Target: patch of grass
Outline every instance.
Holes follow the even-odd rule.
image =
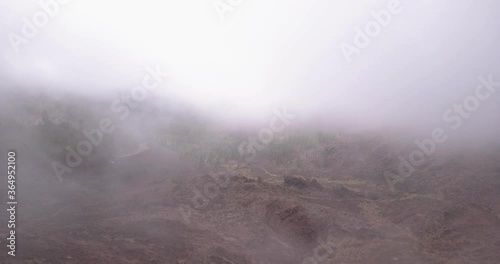
[[[269,184],[277,185],[281,185],[283,181],[282,180],[281,178],[274,178],[270,179],[267,179],[263,181]]]
[[[244,177],[251,178],[251,174],[250,169],[246,168],[240,168],[238,171],[240,174],[241,175]]]
[[[409,193],[405,193],[403,197],[400,199],[398,200],[406,200],[421,199],[419,198],[425,199],[429,199],[441,201],[444,200],[443,194],[442,193],[434,194],[421,194]]]
[[[375,185],[374,183],[369,181],[356,179],[334,179],[326,177],[320,177],[315,179],[319,180],[317,181],[323,185],[331,186],[338,185],[347,185],[347,186],[351,185],[356,186],[361,186],[359,187],[365,186],[374,187]]]
[[[374,203],[369,201],[363,201],[358,204],[358,206],[361,210],[363,214],[369,220],[370,224],[375,225],[383,224],[384,222],[382,219],[380,210],[377,204]]]

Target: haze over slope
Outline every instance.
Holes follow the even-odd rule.
[[[340,46],[343,42],[353,45],[357,28],[373,20],[371,13],[387,9],[388,1],[362,1],[355,5],[329,1],[292,1],[285,4],[260,1],[244,2],[220,20],[211,3],[160,1],[137,2],[107,1],[73,1],[60,7],[59,11],[28,43],[19,45],[17,54],[6,37],[0,43],[0,60],[2,87],[8,91],[23,89],[101,95],[111,101],[115,89],[130,90],[142,80],[145,66],[158,63],[170,77],[162,86],[165,94],[182,101],[186,100],[208,111],[226,115],[230,118],[268,118],[274,108],[285,106],[295,110],[302,118],[363,128],[393,126],[428,131],[443,122],[443,114],[456,103],[461,103],[474,92],[479,76],[492,75],[495,82],[500,79],[500,55],[498,51],[500,21],[496,18],[499,2],[492,0],[477,2],[438,1],[401,1],[401,13],[393,14],[389,24],[358,54],[351,55],[352,63],[347,63]],[[495,120],[500,114],[498,96],[494,96],[481,104],[459,132],[471,139],[495,138],[500,130]],[[42,8],[32,2],[0,2],[1,35],[21,34],[24,16],[29,18]]]

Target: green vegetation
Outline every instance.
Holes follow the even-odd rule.
[[[205,164],[213,166],[217,168],[222,164],[232,161],[240,161],[241,158],[238,149],[239,144],[246,139],[243,135],[232,133],[228,131],[213,131],[216,129],[209,129],[209,125],[201,120],[193,117],[187,118],[183,118],[179,117],[161,129],[158,136],[159,143],[165,147],[177,152],[184,157],[193,160],[201,165]],[[323,145],[332,143],[335,139],[335,135],[322,132],[315,133],[303,131],[288,131],[280,134],[261,151],[256,154],[277,164],[286,164],[294,161],[299,167],[302,161],[300,153],[316,148]],[[324,159],[329,158],[334,150],[327,150]],[[327,161],[319,161],[325,163]]]
[[[238,132],[220,128],[213,122],[191,109],[170,109],[159,113],[154,107],[150,107],[154,127],[146,128],[145,135],[150,133],[156,135],[153,144],[158,144],[176,152],[183,157],[192,160],[201,166],[208,165],[217,168],[230,162],[241,163],[242,159],[238,149],[241,143],[247,141],[249,136],[255,135],[250,131]],[[17,116],[20,125],[32,128],[33,141],[42,153],[47,153],[50,159],[63,163],[68,147],[76,149],[78,143],[86,139],[82,132],[84,128],[88,130],[97,128],[100,120],[110,114],[109,104],[91,99],[67,100],[36,96],[28,99],[22,106],[22,114]],[[262,149],[257,150],[258,159],[266,159],[277,165],[295,164],[298,168],[305,162],[302,153],[329,145],[335,140],[335,134],[319,131],[290,129],[276,134],[273,140]],[[129,130],[120,129],[111,136],[104,137],[104,142],[92,151],[92,155],[86,157],[83,165],[93,165],[114,159],[114,140],[123,142],[138,134]],[[322,156],[315,161],[319,166],[326,166],[335,151],[332,147],[323,150]],[[142,114],[149,109],[147,105],[143,105],[140,110]],[[134,116],[133,109],[129,116]],[[133,117],[126,121],[131,122]],[[143,120],[141,124],[148,123]]]

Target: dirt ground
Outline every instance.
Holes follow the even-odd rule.
[[[2,253],[0,263],[169,263],[246,264],[345,263],[500,263],[500,161],[498,153],[458,155],[446,153],[436,156],[397,187],[398,192],[391,192],[383,175],[384,169],[397,167],[397,160],[391,159],[392,147],[372,138],[337,142],[330,147],[336,149],[325,167],[314,165],[315,152],[305,153],[303,166],[277,165],[258,159],[245,168],[228,161],[219,168],[201,167],[163,148],[152,148],[138,155],[124,159],[97,171],[87,168],[75,172],[61,183],[50,173],[50,166],[28,181],[19,177],[19,194],[17,255],[14,261]],[[2,225],[1,236],[6,238],[6,228]],[[41,161],[35,167],[44,168]]]

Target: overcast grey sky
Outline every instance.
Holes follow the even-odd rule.
[[[304,0],[281,1],[277,3],[261,0],[244,0],[224,15],[225,19],[221,20],[211,0],[155,1],[123,1],[73,0],[66,4],[59,4],[59,9],[43,28],[25,43],[18,46],[19,52],[15,52],[8,34],[22,36],[23,16],[32,21],[34,15],[42,10],[37,0],[16,1],[0,0],[0,67],[1,89],[34,89],[98,94],[118,88],[131,88],[142,80],[145,66],[159,63],[171,76],[166,86],[168,93],[201,106],[238,116],[265,116],[271,114],[273,108],[285,105],[295,110],[301,117],[336,122],[341,121],[361,127],[397,126],[427,129],[444,124],[443,113],[473,94],[479,84],[478,77],[492,75],[494,80],[500,82],[500,20],[498,16],[500,2],[495,0],[466,1],[446,0],[400,1],[400,13],[391,15],[391,19],[359,54],[353,54],[349,64],[340,48],[343,42],[354,45],[357,27],[362,28],[375,18],[370,13],[388,9],[391,1],[369,0],[358,1]],[[480,102],[478,109],[465,121],[461,132],[483,137],[499,135],[500,94],[496,93],[490,98]]]

